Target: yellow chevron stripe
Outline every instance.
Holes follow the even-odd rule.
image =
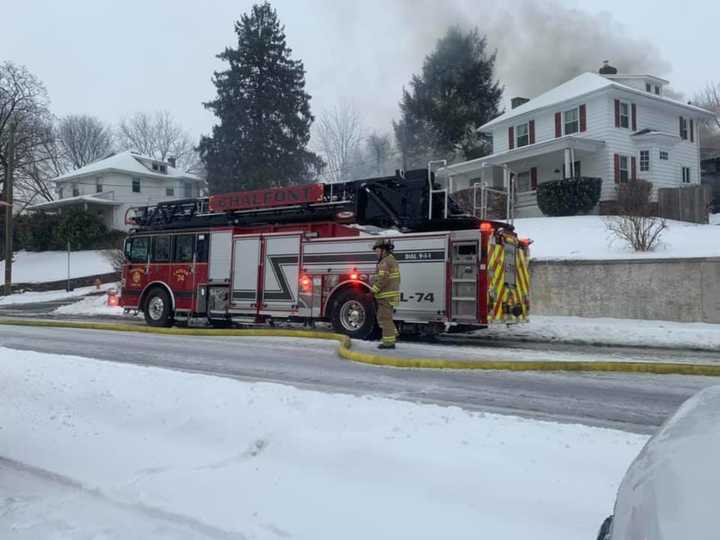
[[[499,246],[495,244],[491,246],[491,250],[489,262],[489,268],[493,268],[495,265],[496,260],[498,255],[501,250],[500,251],[501,246]]]

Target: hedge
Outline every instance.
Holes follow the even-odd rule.
[[[556,180],[539,184],[537,192],[537,199],[538,205],[543,214],[549,216],[571,216],[588,213],[596,206],[600,198],[602,181],[600,178],[583,177],[576,179]]]

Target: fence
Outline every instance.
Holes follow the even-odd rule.
[[[658,208],[658,215],[665,218],[669,219],[699,223],[708,223],[708,215],[712,199],[712,190],[709,185],[689,185],[677,188],[661,188],[657,190]]]

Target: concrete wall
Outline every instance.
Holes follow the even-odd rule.
[[[604,317],[695,322],[720,323],[720,258],[696,258],[692,259],[658,259],[591,261],[531,261],[531,314],[542,315],[564,315],[588,317]]]

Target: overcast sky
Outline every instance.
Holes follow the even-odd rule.
[[[483,0],[336,0],[276,0],[271,3],[277,10],[295,58],[304,60],[313,114],[347,101],[359,111],[367,130],[390,131],[402,88],[450,24],[474,25],[488,35],[488,45],[498,51],[497,72],[506,88],[505,99],[515,95],[532,96],[587,69],[597,69],[604,58],[626,71],[650,71],[671,81],[672,87],[689,97],[711,80],[720,80],[717,23],[720,19],[720,2],[692,0],[678,2],[631,0],[557,0],[550,2]],[[55,114],[87,113],[113,123],[137,111],[169,110],[194,137],[209,131],[214,119],[200,104],[214,96],[211,73],[222,66],[214,57],[227,45],[236,45],[233,22],[252,5],[252,1],[112,0],[0,0],[0,59],[24,64],[46,84]]]

